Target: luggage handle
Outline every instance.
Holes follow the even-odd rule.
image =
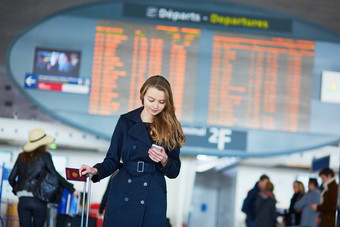
[[[69,210],[71,199],[71,195],[72,194],[68,193],[67,200],[66,209],[65,213],[68,214],[69,214]]]
[[[87,209],[86,216],[86,227],[88,227],[89,215],[90,211],[90,207],[91,189],[91,181],[93,174],[90,173],[85,176],[87,177],[85,183],[84,181],[83,195],[81,217],[81,227],[83,227],[84,220],[84,216],[85,208],[84,210],[85,204],[85,195],[87,183],[88,183],[87,198],[87,206],[86,211]]]
[[[88,227],[89,216],[90,208],[91,187],[91,180],[93,176],[92,172],[82,176],[79,176],[79,169],[69,168],[65,168],[66,170],[66,176],[67,180],[82,181],[84,182],[83,195],[82,207],[81,214],[81,227],[83,227],[84,222],[85,202],[86,186],[88,185],[87,200],[87,204],[86,223],[86,227]],[[78,212],[78,207],[80,206],[77,206],[77,214]]]

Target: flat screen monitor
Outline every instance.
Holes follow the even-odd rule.
[[[79,76],[79,68],[80,62],[81,52],[76,50],[66,50],[46,48],[40,47],[35,47],[35,57],[33,69],[33,73],[49,75],[64,76]]]

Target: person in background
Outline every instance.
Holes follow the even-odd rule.
[[[320,191],[319,191],[317,179],[313,178],[310,178],[308,184],[308,193],[307,193],[299,200],[295,203],[294,208],[299,211],[302,211],[301,217],[300,224],[301,227],[316,227],[317,222],[318,212],[314,211],[310,206],[312,204],[319,204],[320,202]]]
[[[65,75],[69,75],[71,73],[73,66],[70,61],[69,57],[66,53],[62,52],[59,54],[58,63],[58,70],[59,74]]]
[[[68,74],[71,76],[78,76],[79,74],[79,55],[75,53],[71,53],[70,56],[70,62],[72,65],[72,69],[70,73]]]
[[[256,201],[257,197],[261,190],[264,190],[268,181],[269,181],[269,177],[266,175],[262,175],[259,180],[252,189],[248,192],[246,197],[244,201],[243,200],[242,210],[246,215],[246,223],[247,227],[254,227],[256,215]]]
[[[79,195],[81,193],[75,189],[72,184],[65,180],[56,170],[53,163],[51,155],[47,150],[47,145],[54,142],[56,140],[51,136],[47,135],[43,129],[39,128],[35,128],[29,132],[29,141],[24,145],[23,150],[19,155],[9,176],[8,180],[13,189],[13,193],[19,197],[18,211],[20,227],[43,227],[47,216],[47,203],[60,203],[63,190],[65,188],[75,195]]]
[[[102,198],[99,208],[97,218],[103,219],[103,216],[107,201],[111,182],[114,176],[116,176],[120,168],[122,167],[122,163],[121,162],[121,167],[114,172],[111,176],[108,183],[107,182],[107,186]]]
[[[176,118],[172,92],[170,84],[164,77],[157,75],[148,78],[144,83],[140,89],[140,98],[143,106],[120,116],[117,123],[112,137],[110,146],[104,161],[93,166],[82,165],[79,171],[80,176],[90,173],[93,174],[92,180],[96,182],[110,175],[119,168],[119,163],[122,159],[123,166],[112,180],[108,195],[104,217],[103,226],[128,227],[140,226],[151,227],[162,227],[166,225],[167,194],[165,176],[169,178],[176,178],[180,171],[181,164],[179,155],[180,149],[184,143],[186,138],[179,122]],[[154,143],[159,146],[153,146]]]
[[[326,169],[321,170],[319,174],[322,180],[322,183],[323,189],[321,193],[320,204],[315,203],[311,205],[311,208],[315,211],[317,211],[321,213],[321,227],[331,227],[335,226],[336,215],[338,196],[338,185],[335,180],[335,175],[333,170],[329,168],[324,168]]]
[[[46,67],[48,74],[55,75],[59,75],[59,69],[58,71],[59,65],[58,67],[59,52],[53,51],[52,51],[49,57],[49,62],[47,62],[47,67]]]
[[[269,181],[268,181],[264,189],[260,191],[260,192],[257,197],[256,202],[256,210],[255,227],[276,227],[276,220],[277,216],[276,209],[276,200],[274,194],[273,195],[274,185]]]
[[[42,54],[38,54],[38,56],[37,56],[35,65],[34,72],[37,73],[43,74],[46,73],[46,62],[44,60],[44,56]]]
[[[297,180],[293,182],[293,187],[294,193],[292,199],[291,197],[290,205],[286,218],[286,226],[296,226],[300,225],[301,213],[301,211],[297,211],[294,207],[295,203],[301,199],[305,193],[305,189],[303,183]]]

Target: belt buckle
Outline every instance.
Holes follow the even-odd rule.
[[[137,164],[137,172],[144,172],[144,161],[138,161]]]

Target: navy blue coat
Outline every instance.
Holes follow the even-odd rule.
[[[115,227],[119,226],[126,227],[137,227],[141,226],[148,227],[161,227],[166,225],[166,210],[167,206],[166,195],[166,183],[164,175],[170,178],[174,178],[178,176],[181,164],[179,159],[180,149],[177,148],[171,151],[165,150],[169,157],[166,166],[163,167],[160,163],[156,163],[151,160],[148,155],[148,151],[153,142],[150,138],[146,128],[140,117],[143,106],[128,113],[121,115],[118,121],[112,137],[110,146],[104,161],[93,166],[98,169],[98,174],[93,177],[94,182],[98,181],[112,174],[118,167],[120,160],[124,163],[143,161],[143,162],[156,165],[156,171],[152,172],[144,172],[142,173],[123,167],[119,172],[112,180],[108,197],[104,219],[104,226],[108,226]]]
[[[258,182],[256,182],[255,186],[249,191],[246,198],[244,199],[242,207],[242,210],[245,214],[246,212],[246,219],[255,221],[256,215],[256,201],[257,197],[260,192],[260,190],[258,186]]]

